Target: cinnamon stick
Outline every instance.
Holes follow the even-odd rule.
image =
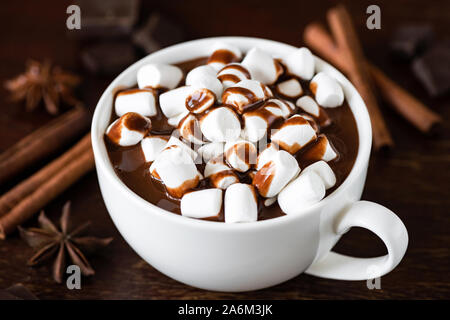
[[[370,117],[372,126],[374,146],[376,150],[393,146],[393,141],[381,113],[377,102],[373,92],[373,87],[371,80],[368,76],[368,70],[360,43],[350,17],[346,9],[341,5],[328,11],[328,19],[330,26],[340,52],[344,56],[348,69],[348,73],[350,78],[366,104]]]
[[[15,230],[16,227],[24,222],[49,202],[55,198],[64,191],[86,173],[93,169],[94,165],[94,159],[92,150],[90,146],[78,155],[60,169],[57,173],[53,175],[47,171],[45,175],[48,179],[33,192],[24,198],[11,210],[5,214],[0,219],[0,239],[5,239],[8,234]],[[72,149],[66,152],[73,151]]]
[[[14,206],[38,188],[51,177],[57,174],[63,167],[67,165],[75,158],[90,147],[90,134],[86,134],[79,142],[60,157],[56,159],[28,178],[0,197],[0,217],[2,216],[14,208]]]
[[[400,86],[391,79],[381,70],[366,59],[366,63],[369,69],[372,78],[382,98],[394,109],[408,121],[421,131],[425,133],[429,133],[442,121],[441,117],[430,109],[407,91]],[[320,23],[312,23],[305,28],[304,39],[305,43],[311,48],[317,52],[324,58],[346,72],[348,71],[348,67],[339,52],[331,36]]]
[[[89,116],[87,111],[81,107],[76,107],[60,116],[27,136],[8,149],[0,155],[0,185],[30,165],[42,159],[70,141],[89,127]]]

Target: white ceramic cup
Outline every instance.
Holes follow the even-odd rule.
[[[176,63],[207,55],[214,43],[221,41],[232,43],[244,52],[256,46],[269,52],[276,57],[283,57],[296,49],[290,45],[268,40],[243,37],[225,37],[196,40],[172,46],[154,53],[137,62],[124,71],[110,84],[101,97],[96,108],[92,124],[92,143],[99,182],[104,201],[114,223],[127,242],[141,257],[159,271],[174,279],[192,286],[208,290],[238,292],[265,288],[287,281],[303,272],[320,277],[345,280],[365,280],[382,276],[394,269],[404,256],[408,242],[407,230],[399,218],[390,210],[373,202],[359,201],[364,187],[372,141],[370,119],[364,103],[354,87],[342,74],[323,60],[316,58],[316,72],[325,71],[333,75],[342,85],[349,105],[356,119],[359,137],[359,149],[355,163],[347,179],[331,194],[301,214],[284,216],[268,220],[251,223],[230,224],[191,219],[164,210],[139,197],[122,182],[115,173],[108,157],[103,138],[113,108],[113,92],[115,88],[136,85],[136,71],[147,63]],[[343,255],[330,251],[342,235],[354,226],[366,228],[379,236],[389,250],[387,255],[375,258],[358,258]]]

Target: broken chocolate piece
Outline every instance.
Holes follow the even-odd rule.
[[[433,38],[433,30],[431,26],[427,25],[406,25],[397,28],[394,32],[390,45],[391,49],[395,56],[405,60],[409,60],[422,53],[430,44]]]

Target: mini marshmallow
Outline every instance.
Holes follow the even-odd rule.
[[[178,130],[181,136],[187,141],[200,145],[204,143],[202,139],[202,135],[197,118],[193,115],[189,114],[181,120],[178,126]]]
[[[317,118],[319,117],[320,111],[318,104],[316,102],[312,97],[308,96],[304,96],[299,98],[296,102],[296,106],[298,107],[305,112]]]
[[[118,93],[115,100],[115,111],[117,116],[121,116],[128,112],[135,112],[140,114],[140,115],[149,117],[154,116],[157,114],[155,94],[153,90],[143,89],[130,89]]]
[[[277,103],[269,102],[270,100],[260,107],[254,110],[249,111],[243,114],[244,126],[244,137],[252,142],[256,142],[263,138],[266,134],[269,127],[277,120],[283,118],[284,111],[280,107]]]
[[[249,170],[256,162],[257,154],[257,150],[253,143],[243,140],[240,140],[232,142],[227,142],[225,145],[225,154],[227,162],[237,171],[241,172],[245,172]]]
[[[251,77],[249,72],[242,64],[238,63],[232,63],[225,66],[217,73],[217,77],[222,83],[224,90],[238,83],[243,80],[250,79]]]
[[[212,67],[217,71],[221,69],[226,65],[232,62],[235,62],[240,60],[242,56],[240,49],[230,44],[222,42],[214,44],[212,52],[208,60],[207,64]]]
[[[299,115],[294,115],[284,122],[281,126],[279,130],[272,134],[271,139],[272,141],[277,143],[281,148],[287,151],[293,155],[311,141],[316,139],[316,135],[315,131],[306,119]]]
[[[137,73],[137,79],[138,85],[140,89],[147,87],[156,88],[165,88],[170,90],[176,88],[180,82],[183,76],[182,70],[176,66],[165,64],[147,64],[140,68]]]
[[[207,139],[213,142],[219,142],[234,141],[240,136],[241,132],[241,126],[240,121],[237,114],[230,108],[225,106],[224,106],[211,109],[201,118],[200,123],[200,127],[203,134]]]
[[[303,159],[311,161],[317,161],[321,160],[328,161],[334,160],[338,156],[336,152],[330,142],[326,136],[322,134],[323,135],[319,135],[317,140],[302,156]]]
[[[197,186],[201,178],[198,172],[195,164],[189,153],[185,151],[181,146],[174,145],[165,148],[156,159],[150,167],[150,173],[163,182],[169,194],[173,197],[180,198],[188,191]]]
[[[310,50],[304,47],[303,47],[296,50],[286,57],[283,61],[286,67],[289,74],[294,75],[300,78],[305,80],[309,80],[313,77],[315,68],[315,63],[314,58]]]
[[[289,98],[296,98],[300,96],[303,92],[303,90],[300,83],[297,79],[293,78],[290,79],[279,83],[278,83],[276,87],[277,92],[282,95]]]
[[[259,101],[266,99],[271,98],[273,95],[270,89],[266,86],[260,82],[255,80],[242,80],[233,86],[226,89],[223,93],[222,98],[222,103],[233,106],[236,111],[240,114],[244,113],[245,109],[249,106]]]
[[[197,150],[198,154],[202,157],[205,162],[207,162],[211,159],[216,157],[219,156],[224,153],[224,143],[222,142],[210,142],[212,143],[207,143],[203,145]]]
[[[122,146],[131,146],[139,143],[150,130],[151,128],[151,120],[137,113],[133,112],[128,112],[112,123],[106,130],[106,134],[111,141],[116,144]]]
[[[216,97],[214,93],[208,89],[204,88],[196,88],[186,99],[186,107],[190,112],[198,114],[203,112],[213,106],[215,101],[216,101]]]
[[[186,102],[188,98],[195,90],[195,88],[188,86],[184,86],[162,93],[159,97],[160,107],[162,112],[167,118],[171,118],[181,114],[188,111],[186,107]]]
[[[182,215],[193,218],[207,218],[216,216],[220,213],[222,205],[222,189],[212,188],[210,189],[200,190],[187,193],[182,197],[180,205]]]
[[[269,198],[265,199],[263,203],[264,203],[264,206],[268,207],[272,205],[277,201],[277,197],[271,197],[273,198]]]
[[[166,137],[157,135],[152,135],[145,137],[141,142],[141,148],[143,152],[146,162],[150,162],[154,161],[164,148],[166,147],[168,140]]]
[[[167,119],[168,124],[174,127],[178,127],[179,124],[181,120],[185,118],[189,113],[189,112],[190,111],[186,110],[181,113],[175,116],[171,117]]]
[[[285,214],[295,214],[300,213],[323,199],[325,195],[325,186],[321,178],[313,170],[300,174],[298,178],[297,178],[288,184],[278,195],[278,203],[280,207]]]
[[[279,150],[277,146],[273,143],[269,143],[264,150],[260,152],[257,158],[257,162],[256,169],[259,170],[268,162],[273,159]]]
[[[239,183],[235,183],[228,188],[225,193],[224,207],[225,209],[225,223],[252,222],[257,221],[258,210],[257,209],[257,197],[253,186],[251,185]]]
[[[177,137],[172,135],[168,141],[166,147],[166,149],[170,147],[171,146],[177,146],[179,147],[185,152],[191,156],[192,160],[194,160],[196,159],[198,155],[197,152],[192,149],[178,138]]]
[[[342,88],[336,79],[332,77],[324,72],[320,72],[314,76],[310,83],[310,88],[314,95],[317,102],[320,106],[325,107],[331,108],[341,106],[344,100],[344,94]]]
[[[264,84],[269,85],[275,83],[279,76],[282,74],[283,70],[281,66],[277,61],[273,59],[271,55],[262,50],[258,48],[254,47],[247,53],[243,61],[242,60],[242,65],[248,69],[251,75],[251,78],[260,82]]]
[[[228,166],[224,162],[224,158],[220,157],[213,158],[209,160],[205,167],[204,176],[209,179],[211,183],[215,188],[226,189],[231,185],[240,182],[235,172]]]
[[[295,110],[296,107],[295,106],[292,102],[286,100],[276,99],[268,99],[264,105],[268,106],[269,105],[278,106],[280,109],[282,113],[283,118],[287,119]]]
[[[300,114],[298,115],[304,118],[304,119],[308,121],[308,122],[312,127],[316,133],[317,134],[318,134],[320,130],[318,125],[316,121],[313,117],[308,114],[304,113],[305,114]]]
[[[326,189],[328,189],[334,186],[336,182],[336,177],[333,171],[329,165],[324,161],[321,160],[314,163],[305,168],[302,172],[302,174],[304,174],[310,171],[312,171],[316,173],[322,180]]]
[[[291,180],[297,176],[300,170],[297,160],[292,155],[282,149],[276,153],[271,160],[270,160],[258,170],[253,180],[253,184],[257,189],[259,193],[264,197],[269,198],[276,196]]]
[[[203,65],[193,69],[187,74],[186,79],[186,85],[193,86],[199,88],[205,88],[213,92],[216,98],[220,99],[222,94],[223,88],[221,81],[216,77],[216,70],[209,65]]]

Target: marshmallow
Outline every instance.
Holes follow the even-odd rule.
[[[264,150],[260,152],[257,158],[257,162],[256,169],[259,170],[268,162],[272,159],[273,159],[276,154],[279,150],[277,146],[273,143],[269,143]]]
[[[154,116],[157,114],[155,95],[154,90],[142,89],[129,89],[118,93],[115,100],[115,109],[116,115],[120,117],[128,112],[135,112],[140,114],[140,115],[149,117]]]
[[[243,114],[244,126],[244,137],[252,142],[256,142],[263,138],[266,134],[269,127],[277,120],[283,118],[284,110],[282,110],[278,104],[269,100],[260,107],[254,110],[249,111]]]
[[[329,165],[324,161],[321,160],[314,163],[305,168],[302,172],[302,174],[304,174],[310,171],[312,171],[316,173],[322,180],[326,189],[328,189],[332,187],[336,184],[336,177],[333,171]]]
[[[201,178],[194,162],[190,155],[181,146],[174,145],[165,148],[156,159],[150,167],[151,174],[163,182],[169,194],[173,197],[180,198],[188,191],[197,186]]]
[[[227,142],[225,145],[225,154],[227,162],[237,171],[241,172],[245,172],[249,170],[256,162],[257,154],[257,150],[253,143],[243,140],[240,140],[232,142]]]
[[[111,141],[116,144],[122,146],[131,146],[139,143],[150,130],[151,128],[151,120],[137,113],[133,112],[128,112],[112,123],[106,130],[106,134]]]
[[[195,160],[197,157],[197,152],[192,149],[178,138],[176,136],[172,135],[168,141],[166,145],[166,149],[171,146],[177,146],[179,147],[185,152],[191,156],[192,160]]]
[[[221,210],[222,204],[222,189],[212,188],[210,189],[200,190],[187,193],[182,197],[180,205],[181,213],[184,216],[195,218],[207,218],[211,217],[218,216]]]
[[[205,167],[204,176],[209,179],[211,183],[215,188],[226,189],[231,185],[240,182],[235,172],[228,166],[224,162],[224,158],[220,157],[213,158],[209,160]]]
[[[183,76],[182,70],[176,66],[164,64],[148,64],[143,66],[138,70],[137,75],[137,82],[140,89],[147,87],[156,88],[165,88],[170,90],[176,88],[180,82]]]
[[[215,108],[211,109],[201,118],[200,123],[200,127],[203,134],[207,139],[213,142],[219,142],[234,141],[240,136],[241,132],[241,126],[240,121],[237,114],[230,108],[225,106]]]
[[[322,200],[325,195],[325,187],[323,181],[313,170],[299,175],[300,176],[288,184],[278,195],[278,203],[282,211],[286,214],[295,214],[300,213],[321,200]]]
[[[282,74],[283,70],[280,64],[275,60],[266,52],[258,48],[254,47],[247,53],[243,61],[242,60],[242,65],[248,69],[251,75],[251,78],[260,82],[264,84],[269,85],[275,83],[279,76]]]
[[[280,109],[282,113],[283,118],[287,119],[295,110],[296,107],[295,106],[292,102],[286,100],[276,99],[268,99],[265,104],[266,106],[270,104],[274,106],[278,106]]]
[[[219,42],[221,43],[216,43],[213,47],[212,53],[209,58],[207,64],[212,67],[217,71],[221,69],[227,64],[240,60],[242,56],[240,49],[234,46],[227,43]]]
[[[166,147],[168,140],[168,138],[163,136],[157,135],[152,135],[145,137],[141,142],[141,148],[143,152],[146,162],[151,162],[155,160],[162,150]]]
[[[318,104],[316,102],[312,97],[308,96],[301,96],[296,102],[296,106],[298,107],[305,112],[317,118],[319,117],[320,111]]]
[[[294,115],[284,122],[281,126],[279,130],[272,134],[271,139],[272,141],[277,143],[281,148],[287,151],[292,154],[296,153],[298,151],[312,140],[316,139],[316,135],[315,131],[306,119],[305,119],[299,115]]]
[[[202,157],[205,162],[207,162],[211,159],[219,156],[224,153],[224,143],[222,142],[210,142],[212,143],[207,143],[202,146],[197,150],[198,154]]]
[[[242,64],[238,63],[232,63],[225,66],[217,73],[217,77],[222,83],[224,90],[232,86],[243,80],[250,79],[251,77],[249,72]]]
[[[181,113],[175,116],[168,118],[167,121],[168,124],[174,127],[178,127],[179,124],[181,120],[182,120],[190,113],[188,112],[190,111],[186,110]]]
[[[313,117],[308,114],[304,113],[306,114],[300,114],[298,115],[304,118],[304,119],[308,121],[308,122],[317,134],[318,134],[320,130],[318,125]]]
[[[330,76],[324,72],[320,72],[314,76],[310,83],[310,88],[314,95],[317,102],[320,106],[325,107],[331,108],[341,106],[344,100],[344,94],[342,88],[336,79]]]
[[[277,201],[277,197],[271,197],[273,198],[268,198],[264,200],[263,205],[264,203],[264,206],[268,207],[272,205]]]
[[[240,114],[244,113],[245,109],[250,106],[262,100],[272,97],[273,95],[270,89],[262,83],[255,80],[242,80],[233,86],[226,89],[223,93],[222,98],[222,103],[233,106],[238,113]]]
[[[159,97],[160,107],[162,112],[167,118],[171,118],[181,114],[187,111],[186,105],[187,99],[195,92],[195,88],[188,86],[184,86],[162,93]]]
[[[257,207],[257,197],[253,186],[251,185],[239,183],[235,183],[228,188],[225,193],[224,207],[225,209],[225,223],[252,222],[257,221],[258,212]]]
[[[202,135],[197,118],[193,115],[189,114],[180,121],[178,126],[178,130],[181,136],[187,141],[200,145],[204,143],[202,139]]]
[[[253,185],[257,188],[259,193],[264,197],[269,198],[276,196],[291,180],[297,176],[300,170],[297,160],[292,155],[285,151],[281,150],[276,153],[273,157],[258,170],[253,180]]]
[[[303,92],[303,90],[300,83],[297,79],[293,78],[290,79],[279,83],[278,83],[276,87],[277,92],[282,95],[289,98],[296,98],[300,96]]]
[[[303,47],[296,50],[286,57],[283,62],[286,67],[289,74],[293,75],[305,80],[309,80],[314,76],[315,63],[314,58],[312,54],[309,49]]]
[[[322,134],[323,135],[319,135],[317,141],[302,155],[302,159],[310,161],[317,161],[321,160],[328,161],[334,160],[338,156],[336,152],[330,142],[326,136]]]
[[[221,81],[216,77],[216,70],[212,67],[208,65],[203,65],[193,69],[187,74],[186,79],[186,85],[193,86],[199,88],[205,88],[211,91],[215,96],[215,98],[220,99],[222,94],[223,88]]]

